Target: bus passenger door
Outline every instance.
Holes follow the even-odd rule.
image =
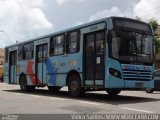
[[[18,83],[17,82],[16,77],[17,73],[16,72],[17,58],[17,51],[12,51],[11,53],[10,51],[9,64],[9,83],[14,84]]]
[[[104,31],[98,31],[100,32],[96,32],[84,35],[84,68],[83,66],[84,74],[84,86],[104,86],[104,82],[105,74],[104,76],[105,71],[104,56]]]
[[[38,45],[36,48],[36,76],[38,81],[39,79],[40,83],[37,84],[46,84],[47,82],[47,71],[45,63],[47,60],[48,48],[48,44],[44,44],[42,45]]]

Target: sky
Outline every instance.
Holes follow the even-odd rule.
[[[5,46],[35,38],[41,36],[45,35],[68,28],[85,23],[102,18],[110,16],[117,16],[133,18],[137,16],[141,18],[144,21],[148,22],[152,17],[156,18],[160,23],[160,14],[159,16],[160,8],[160,0],[0,0],[0,40],[1,42],[0,47],[2,48]]]

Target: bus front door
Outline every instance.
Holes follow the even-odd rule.
[[[36,73],[37,81],[38,79],[40,83],[36,83],[39,84],[46,84],[47,82],[47,71],[45,63],[47,60],[48,46],[48,44],[44,44],[42,45],[38,45],[36,48]]]
[[[104,80],[105,76],[104,74],[105,70],[104,59],[104,31],[98,31],[100,32],[96,32],[84,35],[84,68],[84,86],[104,86]]]
[[[12,51],[10,52],[9,63],[9,83],[12,84],[16,84],[17,82],[16,77],[17,73],[16,72],[17,58],[17,51]]]

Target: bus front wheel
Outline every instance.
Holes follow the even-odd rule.
[[[146,88],[145,92],[146,90],[146,93],[153,93],[154,91],[154,89],[150,88]]]
[[[69,77],[69,81],[68,86],[69,94],[73,97],[80,97],[83,92],[83,90],[81,86],[81,84],[80,77],[77,75],[73,75]]]
[[[118,94],[122,91],[119,89],[106,89],[106,93],[107,91],[108,95],[113,96],[119,95]]]

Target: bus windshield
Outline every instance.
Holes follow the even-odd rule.
[[[153,61],[153,36],[149,35],[144,33],[145,34],[135,32],[123,31],[119,31],[113,30],[112,33],[111,51],[111,56],[116,59],[118,59],[120,61],[132,63],[141,63],[139,64],[146,63],[152,63]]]

